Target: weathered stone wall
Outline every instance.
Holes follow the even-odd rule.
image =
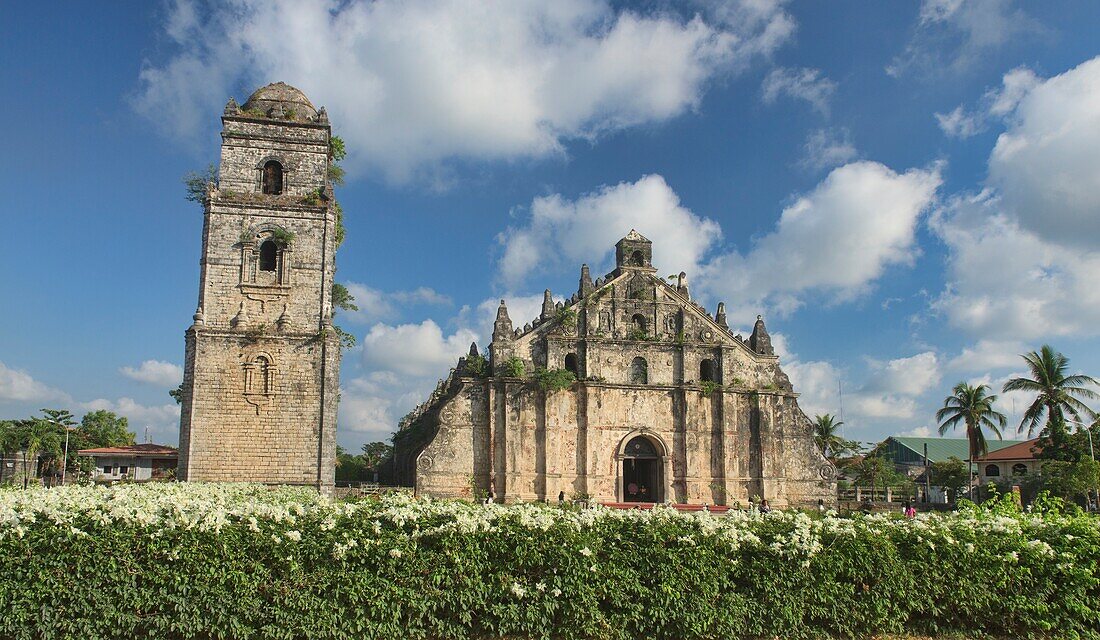
[[[713,317],[690,299],[683,273],[675,287],[660,279],[649,263],[648,241],[634,231],[617,247],[618,269],[593,283],[584,267],[578,294],[556,305],[547,291],[540,317],[514,332],[503,303],[498,312],[491,351],[493,378],[462,378],[459,389],[423,413],[416,426],[420,439],[398,437],[398,458],[412,465],[417,492],[440,496],[470,496],[475,491],[494,491],[499,500],[555,500],[559,494],[588,494],[601,501],[623,500],[623,454],[627,441],[641,434],[660,452],[660,486],[655,498],[677,502],[729,504],[765,497],[775,505],[835,503],[835,471],[814,446],[810,422],[799,408],[789,380],[781,370],[761,319],[748,341],[728,330],[722,306]],[[579,381],[566,390],[544,391],[532,380],[506,378],[504,362],[515,355],[529,373],[541,368],[562,369],[574,361]],[[638,358],[645,359],[645,381],[636,380],[633,365]],[[702,384],[706,359],[708,382]]]
[[[179,478],[186,480],[250,481],[278,484],[305,484],[331,491],[335,473],[335,435],[339,382],[340,345],[330,323],[336,243],[336,217],[327,180],[330,129],[327,122],[292,122],[227,113],[223,120],[223,140],[218,188],[211,190],[205,208],[199,302],[194,323],[187,333],[181,422]],[[284,166],[282,195],[262,194],[261,176],[263,164],[274,159]],[[260,269],[260,247],[269,240],[279,245],[275,271]]]

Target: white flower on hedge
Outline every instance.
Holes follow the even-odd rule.
[[[547,585],[543,582],[541,581],[536,584],[536,589],[541,592],[545,592],[547,588]]]
[[[300,532],[296,530],[289,530],[283,534],[289,539],[296,542],[300,541],[302,536]]]
[[[582,556],[586,557],[590,557],[592,555],[592,551],[587,547],[583,547],[579,552]]]
[[[526,589],[517,582],[513,582],[511,589],[511,593],[518,598],[523,598],[526,593]]]
[[[391,557],[395,558],[399,558],[402,556],[402,552],[400,549],[394,548],[389,550],[388,555]]]
[[[556,598],[560,596],[561,596],[562,592],[559,588],[553,588],[555,589],[551,590],[551,595]]]

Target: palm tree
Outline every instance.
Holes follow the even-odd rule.
[[[47,452],[56,456],[61,454],[61,439],[54,425],[42,419],[32,419],[23,421],[21,431],[23,453],[24,489],[27,489],[29,483],[28,470],[29,459],[35,459],[40,452]]]
[[[814,440],[824,456],[829,457],[836,454],[837,450],[840,448],[844,441],[838,432],[840,426],[844,424],[842,421],[836,421],[834,416],[830,414],[816,415],[814,419]]]
[[[939,432],[942,436],[947,430],[956,428],[961,422],[966,426],[966,435],[969,445],[968,468],[968,478],[973,478],[973,462],[975,458],[989,452],[983,428],[987,428],[1001,439],[1001,429],[1006,427],[1007,417],[992,407],[998,396],[987,393],[990,389],[985,383],[973,386],[961,381],[953,389],[952,395],[945,398],[944,406],[936,412],[936,419],[940,422]]]
[[[1039,425],[1043,425],[1041,432],[1050,442],[1050,449],[1059,450],[1065,446],[1067,429],[1065,419],[1067,415],[1080,422],[1083,416],[1092,417],[1097,415],[1078,398],[1097,399],[1097,394],[1085,385],[1098,385],[1097,380],[1087,375],[1067,375],[1068,358],[1048,345],[1043,345],[1038,352],[1034,351],[1022,356],[1030,369],[1030,378],[1020,377],[1009,380],[1003,387],[1004,392],[1023,391],[1036,393],[1036,398],[1026,410],[1018,429],[1021,433],[1026,426],[1030,438]]]

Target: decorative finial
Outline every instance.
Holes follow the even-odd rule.
[[[581,297],[585,297],[594,291],[595,287],[591,277],[589,268],[587,264],[582,264],[579,286],[579,294]]]
[[[230,97],[225,107],[224,111],[224,115],[236,115],[240,113],[240,108],[234,97]]]
[[[722,327],[728,330],[729,328],[727,321],[725,306],[724,302],[719,302],[717,308],[715,316],[716,323]]]
[[[544,291],[544,296],[540,318],[542,320],[547,320],[554,316],[555,312],[555,308],[550,288]]]

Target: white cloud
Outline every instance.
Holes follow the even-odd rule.
[[[70,400],[68,394],[36,380],[28,373],[22,370],[10,368],[0,361],[0,400],[24,402],[51,401],[55,400],[64,401]]]
[[[900,174],[877,162],[859,161],[835,169],[812,191],[800,197],[783,211],[774,231],[755,240],[748,253],[730,253],[719,257],[707,265],[702,278],[705,289],[734,301],[742,319],[765,305],[785,314],[801,305],[800,295],[811,290],[831,292],[839,300],[849,299],[865,292],[889,265],[911,264],[917,253],[914,241],[917,219],[932,203],[941,181],[939,168],[912,169]]]
[[[912,69],[927,73],[948,70],[957,73],[969,69],[986,55],[1031,34],[1042,31],[1042,27],[1021,10],[1013,8],[1013,0],[923,0],[920,10],[918,23],[913,36],[903,52],[886,69],[887,74],[897,77]]]
[[[375,324],[361,340],[364,364],[374,369],[413,376],[433,376],[444,377],[448,369],[456,363],[458,358],[467,352],[471,343],[477,340],[478,335],[469,329],[461,328],[446,337],[437,323],[430,319],[417,324],[404,324],[396,326]]]
[[[934,114],[940,128],[948,137],[969,138],[983,131],[985,127],[985,122],[982,114],[966,112],[962,106],[958,106],[948,114],[938,113]]]
[[[121,373],[131,379],[154,385],[171,388],[175,388],[182,382],[183,370],[179,365],[159,360],[146,360],[137,368],[125,366],[120,369]]]
[[[820,170],[845,164],[857,158],[858,152],[851,140],[849,129],[844,128],[838,129],[819,129],[811,132],[808,136],[803,148],[803,156],[799,162],[800,166],[813,170]]]
[[[538,269],[578,268],[581,263],[589,263],[596,278],[607,264],[615,243],[633,228],[654,241],[653,262],[658,268],[695,272],[706,251],[722,236],[720,226],[714,221],[697,216],[681,205],[679,198],[660,175],[647,175],[636,182],[607,186],[571,201],[557,194],[536,198],[530,208],[530,216],[522,226],[512,227],[497,237],[504,250],[499,265],[501,281],[512,289]]]
[[[1040,81],[1033,71],[1025,67],[1017,67],[1003,76],[1001,86],[987,91],[981,99],[979,108],[973,112],[965,110],[960,105],[948,114],[938,113],[934,114],[941,129],[947,136],[966,139],[986,130],[988,121],[992,118],[1002,118],[1012,113],[1023,99]]]
[[[1028,351],[1024,344],[1017,340],[991,340],[983,339],[972,345],[965,347],[959,355],[950,360],[947,364],[947,369],[951,371],[966,372],[986,371],[1009,368],[1019,366],[1021,360],[1020,355]]]
[[[174,403],[166,403],[162,405],[144,405],[129,397],[121,397],[114,401],[102,398],[83,403],[79,406],[85,411],[106,410],[127,418],[130,430],[136,434],[139,442],[143,441],[145,427],[149,427],[150,437],[154,442],[175,446],[178,441],[178,430],[180,415],[180,406]]]
[[[869,360],[870,375],[867,382],[853,394],[851,403],[855,413],[866,418],[912,419],[918,412],[917,398],[934,387],[940,380],[939,360],[934,352],[928,351],[908,357],[895,359],[885,362]]]
[[[367,324],[380,321],[392,320],[400,315],[401,308],[414,305],[435,305],[446,306],[452,304],[451,298],[427,287],[421,287],[408,291],[385,292],[361,283],[347,282],[346,286],[354,299],[354,304],[360,309],[357,311],[343,310],[339,312],[340,317],[357,324]]]
[[[1000,191],[1004,209],[1018,220],[1021,226],[1043,239],[1078,248],[1100,249],[1100,56],[1064,73],[1041,82],[1017,72],[1015,95],[1002,104],[1008,119],[1008,128],[999,137],[989,159],[989,184]]]
[[[836,90],[836,83],[824,76],[819,69],[801,68],[775,68],[765,78],[762,85],[762,99],[767,104],[773,104],[781,95],[806,101],[822,114],[827,116],[829,112],[829,103]]]
[[[932,220],[932,229],[948,247],[947,282],[944,290],[932,301],[932,310],[945,315],[951,324],[983,339],[1005,341],[1073,335],[1095,335],[1100,329],[1100,291],[1096,286],[1096,274],[1100,272],[1100,252],[1061,246],[1044,240],[1019,226],[1016,222],[1001,212],[1000,203],[993,193],[987,191],[977,195],[955,197]]]
[[[282,79],[302,89],[315,103],[327,105],[335,125],[348,142],[350,165],[379,171],[392,180],[404,181],[424,172],[438,173],[442,163],[459,158],[487,160],[560,156],[566,141],[671,118],[695,108],[712,79],[743,70],[756,58],[770,54],[789,39],[795,27],[782,2],[751,0],[709,6],[688,20],[665,10],[617,9],[606,0],[562,0],[538,3],[469,3],[456,0],[374,1],[305,0],[288,4],[242,0],[198,9],[190,0],[176,0],[164,26],[176,51],[169,58],[145,63],[134,108],[174,135],[192,137],[214,118],[232,90]]]
[[[938,434],[931,427],[925,426],[920,426],[900,433],[901,436],[912,437],[919,437],[923,438],[934,437]]]

